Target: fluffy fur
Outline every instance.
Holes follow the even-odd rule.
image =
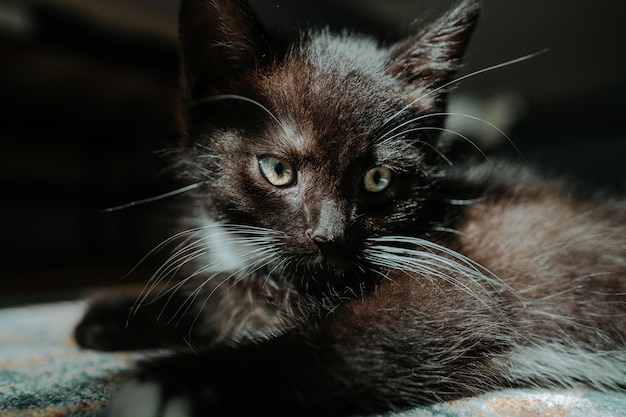
[[[91,307],[75,334],[82,346],[104,349],[142,347],[148,344],[184,346],[192,349],[146,365],[133,382],[125,388],[111,408],[114,416],[157,415],[312,415],[339,416],[392,410],[512,386],[589,386],[617,391],[626,388],[626,284],[626,203],[579,192],[568,185],[506,162],[482,161],[480,153],[460,158],[441,142],[446,99],[481,7],[475,0],[465,0],[417,34],[392,45],[382,45],[369,38],[348,34],[306,33],[299,44],[270,43],[245,1],[183,0],[181,10],[183,134],[180,145],[170,152],[174,170],[182,180],[194,183],[182,221],[186,228],[163,245],[178,245],[141,293],[102,298]],[[152,393],[141,407],[132,400],[140,392]]]

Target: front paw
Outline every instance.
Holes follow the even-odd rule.
[[[75,340],[81,347],[106,351],[147,348],[155,345],[154,340],[148,337],[133,324],[132,329],[128,326],[131,310],[136,299],[135,295],[103,294],[91,301],[87,310],[81,321],[76,327],[74,331]]]
[[[107,417],[192,417],[190,398],[181,395],[168,398],[165,390],[158,380],[145,379],[147,380],[134,379],[127,383],[114,397],[107,410]]]
[[[163,311],[163,307],[154,303],[139,308],[135,308],[139,292],[131,288],[131,289],[103,292],[89,302],[89,306],[81,321],[75,329],[74,334],[75,339],[80,346],[86,348],[106,351],[121,350],[142,349],[176,345],[174,333],[166,323],[158,320],[159,314]]]
[[[194,353],[181,353],[144,363],[138,375],[112,399],[107,417],[231,417],[235,416],[266,417],[307,416],[309,411],[298,407],[294,408],[293,385],[281,370],[280,356],[257,355],[259,346],[252,346],[233,350],[227,349]]]
[[[181,353],[144,363],[138,375],[112,400],[108,417],[230,417],[235,416],[258,417],[306,417],[323,415],[329,417],[348,414],[362,400],[356,400],[354,394],[367,396],[368,391],[358,387],[358,381],[346,382],[343,377],[344,373],[338,366],[343,363],[332,351],[308,338],[284,336],[255,345],[241,346],[237,348],[220,348],[194,353]]]
[[[107,409],[107,417],[196,417],[208,415],[212,417],[231,416],[223,403],[227,395],[218,392],[215,388],[219,385],[214,377],[219,371],[217,364],[209,360],[211,355],[180,354],[144,363],[142,370],[119,391],[112,399]]]

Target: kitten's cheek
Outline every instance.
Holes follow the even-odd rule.
[[[155,381],[145,381],[131,380],[114,396],[107,409],[106,417],[191,417],[189,401],[185,398],[181,397],[173,397],[163,400],[161,386]]]

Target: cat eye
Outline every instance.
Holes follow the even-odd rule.
[[[260,170],[264,178],[272,185],[278,187],[286,187],[294,184],[296,177],[296,172],[291,163],[284,159],[272,156],[264,156],[259,158],[259,164]]]
[[[371,169],[366,172],[363,178],[363,186],[366,191],[372,193],[379,193],[387,189],[391,183],[392,175],[392,171],[388,168],[383,166],[379,166]]]

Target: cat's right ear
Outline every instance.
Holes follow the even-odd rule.
[[[180,35],[182,47],[183,93],[186,101],[192,102],[211,95],[236,93],[247,73],[263,64],[270,56],[270,49],[258,20],[248,2],[244,0],[182,0],[180,12]]]
[[[479,0],[462,0],[437,20],[426,27],[419,33],[400,42],[391,49],[391,59],[388,70],[392,75],[410,84],[420,86],[426,90],[439,88],[452,80],[462,61],[466,47],[480,15],[481,5]]]

